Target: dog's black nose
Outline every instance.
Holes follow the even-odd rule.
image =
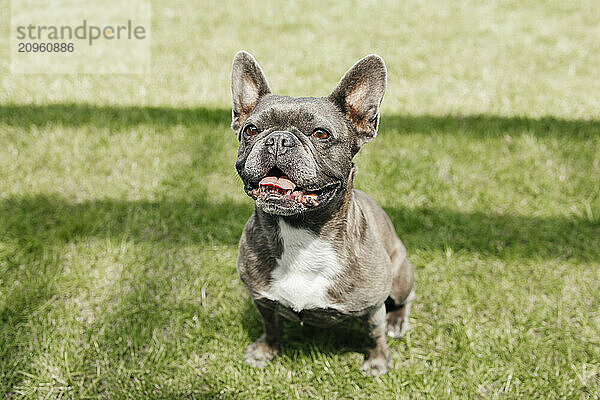
[[[297,139],[289,132],[279,131],[275,131],[268,135],[265,141],[265,145],[268,151],[276,156],[283,154],[290,148],[295,147]]]

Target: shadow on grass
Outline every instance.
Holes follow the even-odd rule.
[[[184,200],[140,201],[100,200],[71,203],[57,196],[35,196],[0,200],[0,236],[18,240],[25,246],[41,243],[51,244],[56,243],[78,242],[92,238],[115,238],[137,242],[155,242],[189,244],[202,244],[213,243],[231,245],[237,244],[242,228],[252,211],[252,204],[243,205],[229,201],[216,204],[208,202],[204,199]]]
[[[244,225],[252,210],[252,203],[244,204],[227,201],[215,204],[201,198],[193,200],[166,199],[158,201],[138,201],[100,200],[72,203],[57,196],[38,195],[30,197],[16,197],[0,200],[0,238],[18,241],[20,246],[39,246],[45,244],[77,242],[93,238],[126,240],[170,244],[211,244],[236,245]],[[583,261],[597,260],[600,256],[600,246],[595,239],[600,236],[600,224],[583,218],[555,216],[551,217],[465,213],[443,208],[407,208],[398,207],[386,209],[399,235],[411,250],[445,251],[449,246],[454,251],[461,251],[495,257],[539,258],[544,259],[567,258]]]
[[[394,224],[398,234],[410,251],[416,249],[439,251],[444,251],[448,248],[455,252],[477,253],[485,257],[508,259],[568,259],[579,262],[596,261],[600,258],[600,245],[597,240],[600,235],[600,224],[583,218],[555,216],[549,217],[540,217],[516,215],[497,215],[478,212],[466,213],[440,208],[422,208],[410,209],[399,207],[393,208],[387,207],[386,211]]]
[[[205,108],[188,108],[123,106],[101,106],[86,104],[14,105],[9,104],[0,106],[0,124],[18,127],[43,126],[53,124],[77,127],[91,125],[101,127],[124,127],[142,124],[163,125],[171,125],[222,124],[224,128],[229,126],[231,119],[231,109]],[[594,137],[600,135],[600,121],[577,119],[570,120],[552,117],[531,118],[527,117],[508,117],[484,115],[449,115],[445,116],[423,115],[387,115],[383,114],[379,130],[383,133],[390,130],[431,134],[454,134],[459,133],[476,137],[495,136],[509,134],[513,135],[530,134],[537,136],[565,136],[571,139]]]
[[[231,121],[231,110],[222,109],[194,108],[149,107],[127,106],[100,106],[84,104],[52,104],[48,105],[0,105],[0,123],[18,127],[41,126],[52,124],[77,127],[90,125],[100,127],[125,127],[145,124],[164,125],[184,125],[205,124],[209,123],[229,125]]]

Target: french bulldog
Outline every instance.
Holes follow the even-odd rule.
[[[410,306],[415,296],[413,268],[389,218],[381,207],[364,193],[353,188],[353,178],[356,170],[352,160],[362,146],[376,136],[379,122],[379,110],[386,86],[386,69],[383,59],[376,55],[368,55],[350,68],[327,97],[292,97],[273,94],[261,68],[253,56],[241,50],[234,57],[232,69],[232,127],[239,141],[236,169],[244,184],[245,191],[254,201],[254,212],[245,225],[239,244],[237,271],[262,319],[264,334],[247,347],[243,359],[253,367],[263,367],[279,353],[284,319],[326,327],[352,317],[364,320],[368,333],[368,344],[361,370],[369,375],[384,374],[391,365],[391,354],[385,336],[398,338],[408,330]]]

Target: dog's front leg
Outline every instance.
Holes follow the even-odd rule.
[[[245,362],[254,367],[262,368],[279,353],[280,343],[283,326],[282,317],[277,313],[261,304],[258,301],[254,303],[262,318],[264,333],[260,338],[246,348],[243,358]]]
[[[386,341],[386,312],[385,305],[383,305],[372,313],[367,316],[367,324],[370,342],[365,355],[365,360],[360,369],[367,375],[380,375],[386,373],[391,365],[392,360],[390,350]]]

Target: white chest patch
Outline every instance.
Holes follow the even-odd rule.
[[[327,292],[335,277],[341,270],[335,251],[330,243],[320,239],[313,233],[307,230],[295,228],[282,221],[279,224],[281,238],[283,242],[283,251],[281,257],[277,262],[277,267],[273,270],[271,288],[261,294],[268,298],[279,302],[297,311],[315,308],[328,308],[333,306],[328,298]]]

